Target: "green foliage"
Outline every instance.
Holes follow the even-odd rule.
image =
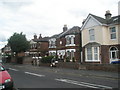
[[[54,56],[46,56],[48,57],[43,57],[41,60],[42,63],[51,63],[51,61]]]
[[[14,33],[13,36],[11,36],[8,40],[8,44],[10,45],[12,52],[17,52],[15,53],[24,52],[29,49],[30,45],[26,38],[26,36],[21,33],[20,34],[18,33]]]
[[[75,58],[73,56],[72,61],[75,62]]]
[[[66,62],[70,62],[70,58],[68,57],[66,57]]]

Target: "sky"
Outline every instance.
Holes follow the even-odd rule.
[[[66,25],[67,23],[68,28],[72,28],[73,26],[77,26],[81,27],[82,23],[82,22],[88,15],[90,13],[104,18],[105,12],[109,9],[112,14],[112,16],[117,16],[118,14],[118,3],[120,0],[0,0],[0,50],[5,45],[7,44],[7,40],[16,32],[19,33],[23,32],[28,40],[32,39],[34,34],[38,35],[38,37],[40,33],[44,37],[49,36],[49,37],[55,34],[58,34],[62,32],[63,31],[62,29],[65,23]]]

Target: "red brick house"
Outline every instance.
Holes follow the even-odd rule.
[[[31,47],[30,45],[29,55],[33,57],[33,58],[38,57],[42,57],[46,55],[48,55],[48,46],[49,44],[48,43],[49,37],[42,37],[40,33],[40,35],[38,39],[36,34],[35,36],[34,34],[34,40],[33,38],[30,42]]]
[[[50,41],[54,42],[55,47],[53,48],[51,48],[49,47],[49,55],[51,55],[50,53],[53,52],[55,56],[56,55],[57,55],[59,59],[65,61],[65,62],[68,61],[72,61],[70,62],[74,61],[79,62],[80,60],[80,47],[81,41],[80,43],[81,39],[80,28],[81,27],[75,26],[69,29],[68,30],[67,25],[64,25],[63,30],[63,32],[57,35],[56,35],[49,40],[49,45],[50,47],[51,43]]]

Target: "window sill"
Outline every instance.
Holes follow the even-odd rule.
[[[75,44],[70,44],[68,45],[64,45],[67,46],[75,46]]]
[[[85,60],[85,62],[100,62],[100,60]]]

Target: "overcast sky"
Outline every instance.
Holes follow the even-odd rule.
[[[118,14],[118,1],[120,0],[0,0],[0,48],[1,48],[6,44],[9,37],[13,35],[14,32],[19,32],[17,33],[23,32],[23,34],[25,34],[28,40],[32,39],[34,34],[38,34],[36,35],[42,34],[43,38],[45,36],[51,36],[58,33],[62,32],[62,27],[63,29],[64,24],[67,24],[68,28],[70,28],[74,26],[79,26],[81,27],[83,19],[85,19],[88,15],[90,13],[104,18],[105,12],[105,11],[110,10],[112,14],[112,16],[117,16]]]

